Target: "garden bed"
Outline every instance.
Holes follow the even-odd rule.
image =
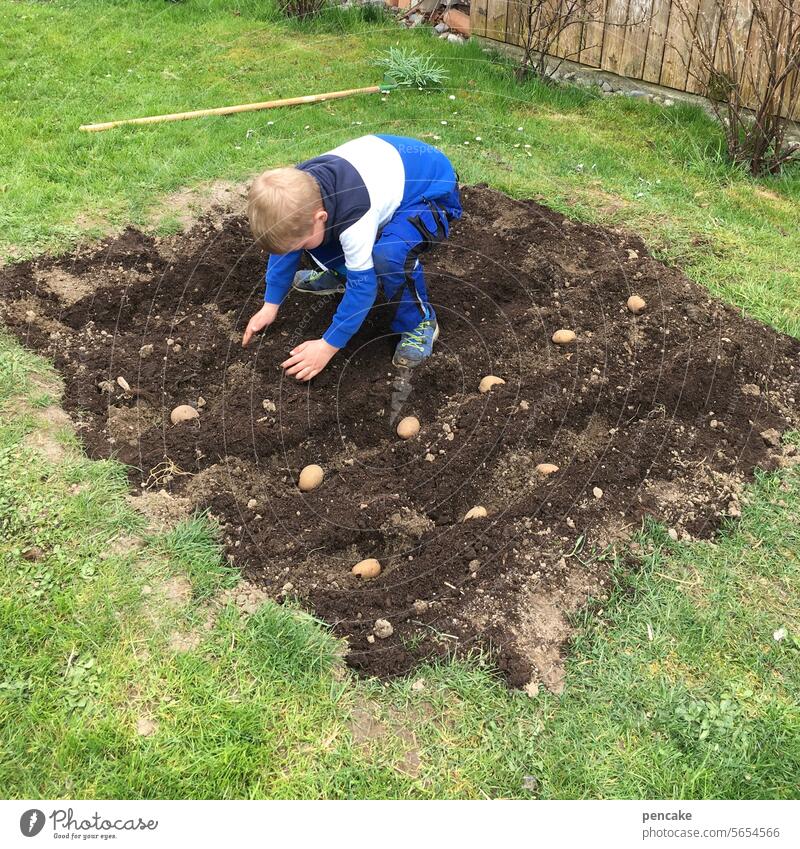
[[[707,537],[739,509],[739,490],[757,467],[769,469],[790,461],[792,448],[780,445],[779,434],[797,424],[800,342],[741,315],[671,268],[652,259],[636,235],[576,223],[529,200],[520,202],[480,186],[463,189],[465,216],[425,260],[431,295],[443,330],[434,355],[405,386],[391,365],[390,307],[380,301],[350,346],[310,385],[284,378],[279,364],[296,343],[322,336],[336,301],[291,295],[274,326],[246,351],[239,346],[243,327],[262,300],[264,259],[253,246],[244,219],[235,215],[207,217],[186,235],[163,240],[134,230],[65,257],[45,258],[0,269],[4,320],[24,343],[52,358],[65,380],[64,402],[91,457],[115,457],[130,465],[135,492],[164,491],[214,515],[223,527],[227,554],[246,576],[278,600],[296,597],[349,641],[349,663],[368,674],[400,675],[422,660],[486,647],[511,684],[558,687],[571,614],[605,591],[612,559],[604,553],[653,515],[677,537]],[[300,468],[318,462],[327,473],[320,489],[302,494],[295,485]],[[383,573],[368,583],[350,573],[353,564],[369,556],[381,560]],[[420,435],[404,443],[393,432],[399,416],[418,416]],[[180,403],[198,407],[198,419],[173,426],[168,415]],[[560,327],[576,331],[576,342],[556,347],[550,337]],[[635,292],[648,303],[640,315],[630,313],[625,301]],[[479,380],[490,373],[507,381],[483,395]],[[462,521],[477,504],[486,507],[487,518]],[[392,624],[388,638],[374,633],[379,618]],[[560,468],[546,477],[534,468],[544,461]]]

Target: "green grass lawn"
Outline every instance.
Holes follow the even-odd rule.
[[[0,789],[6,797],[713,797],[795,797],[800,773],[800,471],[763,475],[750,490],[742,519],[712,542],[673,543],[659,526],[643,528],[639,563],[619,564],[611,599],[585,613],[575,640],[563,696],[509,692],[482,659],[431,668],[389,685],[355,679],[342,665],[339,643],[304,612],[268,603],[248,618],[230,601],[238,576],[224,566],[212,526],[200,518],[163,533],[148,527],[127,502],[124,470],[112,462],[89,462],[51,409],[59,393],[47,364],[5,339],[0,348]],[[262,2],[15,2],[0,0],[0,251],[10,258],[64,248],[126,224],[175,226],[163,213],[163,197],[182,187],[245,178],[259,168],[306,158],[361,132],[381,131],[423,136],[448,152],[465,182],[485,181],[518,196],[535,197],[571,215],[638,230],[658,254],[745,311],[800,337],[800,174],[757,183],[724,164],[719,131],[702,113],[513,81],[507,64],[474,46],[456,47],[378,19],[337,12],[304,26],[284,23]],[[319,105],[94,134],[78,133],[80,123],[368,85],[381,79],[373,57],[397,41],[433,52],[451,73],[446,91],[362,97]]]

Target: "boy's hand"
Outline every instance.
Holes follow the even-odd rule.
[[[330,360],[339,349],[331,345],[322,339],[305,341],[290,352],[292,356],[281,364],[285,371],[286,375],[294,375],[296,379],[306,381],[311,379],[324,369]]]
[[[248,324],[244,333],[242,341],[242,346],[247,347],[254,334],[260,332],[274,321],[278,313],[278,305],[265,302],[263,306],[257,313],[253,315]]]

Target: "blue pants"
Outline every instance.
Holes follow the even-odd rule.
[[[448,237],[450,220],[460,218],[462,212],[457,188],[447,196],[400,207],[378,234],[373,250],[373,262],[378,282],[387,300],[397,304],[391,326],[393,332],[400,333],[414,329],[423,319],[435,319],[435,313],[429,302],[423,268],[418,257],[430,246]],[[343,255],[339,243],[323,246],[307,251],[317,265],[346,274]]]

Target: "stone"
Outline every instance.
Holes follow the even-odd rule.
[[[766,444],[777,449],[781,444],[781,435],[779,431],[773,427],[760,433],[760,435]]]
[[[603,490],[599,487],[595,486],[592,491],[593,495],[596,499],[599,499],[603,497]]]
[[[464,36],[469,37],[471,32],[470,16],[462,12],[455,9],[449,9],[443,16],[443,21],[451,30]]]
[[[374,622],[373,631],[374,635],[379,639],[386,639],[394,633],[394,628],[388,620],[384,619],[379,619]]]

